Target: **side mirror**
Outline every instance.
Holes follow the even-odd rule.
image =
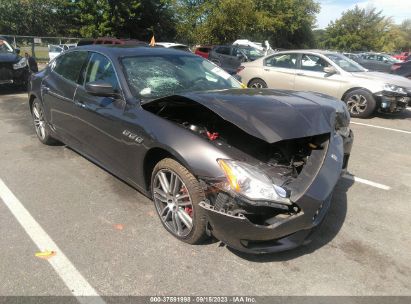
[[[15,52],[16,54],[20,54],[20,48],[15,48]]]
[[[95,96],[108,97],[114,97],[118,95],[110,83],[105,82],[101,81],[93,81],[95,82],[90,82],[85,85],[85,88],[88,93]]]
[[[326,74],[331,75],[335,74],[337,73],[337,69],[336,71],[335,67],[331,66],[327,66],[326,68],[325,66],[323,70]]]

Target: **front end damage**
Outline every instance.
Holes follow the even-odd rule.
[[[331,203],[331,198],[334,187],[341,175],[344,159],[343,147],[344,143],[342,137],[337,134],[326,134],[318,137],[320,144],[307,155],[297,171],[293,165],[288,166],[281,163],[267,164],[276,169],[268,176],[276,180],[283,179],[282,188],[289,193],[290,204],[279,204],[272,201],[260,200],[252,201],[240,195],[222,183],[214,181],[204,181],[207,186],[207,201],[202,202],[201,205],[207,213],[211,232],[215,237],[232,247],[243,252],[258,253],[276,252],[291,249],[309,241],[309,236],[314,227],[321,223]],[[352,143],[352,134],[348,140]]]
[[[299,125],[301,137],[287,138],[286,128],[292,129],[297,123],[303,121],[305,117],[295,116],[295,124],[292,123],[294,113],[288,112],[290,124],[276,130],[275,135],[263,137],[261,130],[266,131],[268,122],[257,129],[246,132],[238,117],[233,118],[221,108],[227,104],[213,102],[214,108],[202,99],[171,97],[166,100],[147,104],[143,108],[161,117],[174,122],[187,130],[196,134],[225,153],[230,159],[216,159],[222,170],[221,176],[198,176],[207,198],[199,204],[208,222],[209,233],[229,246],[242,252],[257,253],[277,252],[294,248],[309,241],[309,237],[313,229],[321,223],[330,205],[333,189],[347,166],[353,138],[347,122],[340,122],[342,116],[349,116],[346,112],[339,116],[334,112],[330,111],[332,118],[322,114],[318,116],[318,120],[322,119],[328,122],[322,125],[317,121],[317,127],[310,130]],[[264,115],[259,115],[259,122],[266,122]],[[308,104],[304,102],[304,110],[310,111]],[[276,140],[279,133],[284,139]],[[267,189],[267,183],[271,184],[271,189]],[[296,130],[289,132],[295,136]],[[316,109],[322,108],[316,103]]]
[[[385,89],[381,91],[374,94],[374,97],[379,104],[379,111],[385,113],[392,113],[401,112],[407,108],[407,106],[411,106],[411,89],[407,90],[401,87],[394,86],[390,86]]]

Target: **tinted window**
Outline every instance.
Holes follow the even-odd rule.
[[[318,56],[309,54],[303,54],[302,58],[301,59],[301,69],[306,70],[314,71],[323,72],[324,68],[330,65],[326,60]]]
[[[198,48],[198,51],[206,53],[207,53],[211,50],[208,48]]]
[[[115,90],[119,90],[119,85],[117,79],[114,68],[110,60],[106,57],[102,55],[97,53],[93,53],[91,57],[87,67],[85,79],[85,83],[91,82],[98,81],[106,82],[111,84]]]
[[[225,55],[230,55],[230,48],[228,47],[218,47],[215,51],[218,53]]]
[[[75,51],[59,56],[56,60],[54,66],[53,71],[65,78],[74,82],[77,82],[81,69],[87,58],[88,54],[87,52],[79,51]]]
[[[292,69],[296,68],[296,65],[298,54],[293,53],[291,54],[278,54],[270,57],[265,60],[265,65],[271,67],[291,68]]]

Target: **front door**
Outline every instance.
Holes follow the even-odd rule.
[[[323,58],[316,55],[308,54],[302,54],[301,59],[300,68],[296,71],[295,84],[295,90],[300,91],[309,91],[321,93],[329,95],[338,98],[340,90],[342,79],[341,75],[337,73],[332,75],[330,75],[324,72],[324,68],[328,66],[332,66],[332,64]]]
[[[122,119],[126,103],[123,97],[119,82],[112,63],[110,59],[103,55],[98,53],[91,53],[90,59],[84,71],[84,83],[78,87],[74,99],[77,109],[76,115],[79,119],[80,123],[77,127],[77,133],[86,148],[86,153],[105,167],[120,175],[124,176],[127,161],[121,157],[126,147],[122,137],[123,128]],[[116,97],[107,97],[95,96],[88,93],[85,88],[85,83],[99,81],[110,83],[118,94]]]

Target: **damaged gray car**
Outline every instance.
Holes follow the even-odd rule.
[[[41,143],[50,144],[60,141],[120,178],[152,199],[162,224],[174,237],[191,244],[197,244],[212,236],[240,251],[254,253],[276,252],[293,248],[309,241],[312,231],[324,218],[330,205],[334,187],[347,167],[353,139],[349,124],[349,114],[343,102],[321,94],[263,89],[244,89],[237,80],[212,63],[198,56],[175,50],[140,47],[88,46],[70,50],[60,55],[42,71],[32,76],[29,93],[29,105],[36,133]]]

